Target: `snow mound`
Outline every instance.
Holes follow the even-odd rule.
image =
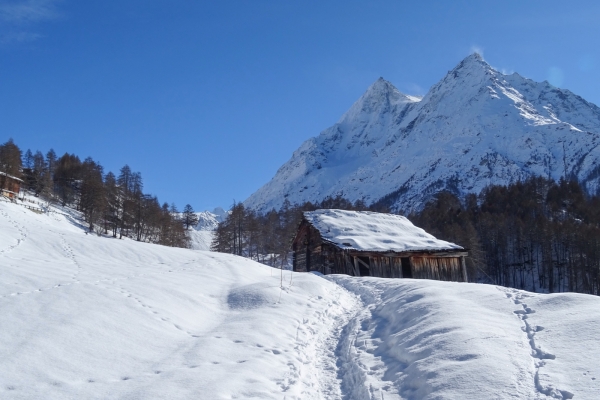
[[[323,239],[333,243],[342,248],[363,251],[393,251],[397,252],[414,251],[428,251],[463,250],[461,246],[445,241],[436,238],[422,229],[415,226],[406,218],[398,215],[379,213],[367,211],[351,211],[332,209],[304,212],[304,217],[319,231]]]

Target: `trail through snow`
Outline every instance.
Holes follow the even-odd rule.
[[[85,234],[76,213],[38,214],[14,204],[0,202],[0,399],[189,399],[380,399],[600,399],[600,297],[572,294],[543,295],[486,285],[403,279],[358,278],[339,275],[298,274],[285,271],[281,287],[279,271],[236,256],[160,246]]]
[[[342,391],[347,399],[467,399],[498,398],[541,399],[600,398],[600,387],[597,378],[600,373],[598,341],[600,337],[600,299],[594,296],[567,294],[544,295],[486,285],[403,279],[362,278],[358,279],[341,275],[326,277],[360,296],[365,305],[350,321],[341,337],[338,354],[341,363]]]

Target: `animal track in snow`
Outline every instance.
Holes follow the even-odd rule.
[[[79,276],[83,269],[80,264],[76,258],[73,250],[65,239],[65,234],[59,233],[60,240],[62,249],[66,255],[69,260],[77,267],[71,278],[75,283],[79,283]]]
[[[179,325],[173,322],[169,318],[162,316],[160,316],[159,312],[154,310],[152,306],[146,304],[135,295],[123,287],[119,285],[120,292],[126,298],[134,300],[138,305],[150,312],[153,317],[156,317],[156,319],[169,324],[176,329],[185,333],[192,338],[198,338],[201,336],[196,335],[191,332],[187,331]],[[115,283],[115,281],[108,283]],[[109,290],[111,288],[105,287]]]
[[[14,220],[10,217],[8,213],[4,211],[0,211],[0,215],[4,216],[9,222],[19,232],[19,236],[20,237],[16,238],[17,242],[16,244],[10,245],[7,248],[0,250],[0,254],[5,255],[11,252],[23,243],[27,236],[27,229],[19,224]]]

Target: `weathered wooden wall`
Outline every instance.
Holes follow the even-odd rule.
[[[411,265],[414,278],[423,279],[429,279],[445,281],[464,281],[463,272],[460,257],[411,257]]]
[[[4,195],[12,198],[16,197],[20,190],[20,182],[5,175],[0,175],[0,192]]]
[[[374,256],[370,256],[370,268],[371,276],[381,277],[386,278],[402,278],[402,270],[401,257]]]

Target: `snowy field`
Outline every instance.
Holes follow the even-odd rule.
[[[572,294],[542,295],[486,285],[412,280],[395,280],[285,273],[281,290],[279,271],[236,256],[192,250],[178,249],[85,234],[74,215],[57,213],[39,214],[20,206],[0,201],[0,399],[494,399],[600,399],[600,297]]]

